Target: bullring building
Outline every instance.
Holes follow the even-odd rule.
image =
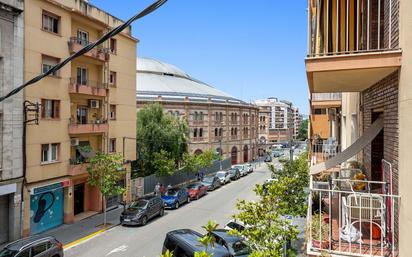
[[[200,153],[207,149],[213,149],[222,154],[224,158],[231,158],[232,164],[252,161],[257,155],[258,132],[257,128],[258,110],[257,106],[245,102],[191,77],[182,70],[173,65],[148,58],[137,58],[137,106],[138,110],[146,104],[155,102],[161,103],[166,112],[188,121],[190,131],[189,150],[193,153]]]

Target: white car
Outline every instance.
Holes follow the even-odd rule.
[[[222,185],[225,184],[230,183],[231,181],[230,177],[230,173],[226,171],[219,171],[216,173],[216,177],[218,177]]]
[[[239,171],[241,176],[246,176],[248,174],[247,167],[246,169],[245,165],[233,165],[232,168],[237,168]]]
[[[249,173],[253,172],[253,165],[249,163],[248,163],[244,165],[245,167],[248,172]]]
[[[235,229],[240,232],[240,231],[244,230],[245,226],[244,225],[241,221],[235,220],[231,220],[225,225],[224,229],[229,230],[233,230]]]

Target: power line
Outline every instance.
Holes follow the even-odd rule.
[[[123,24],[117,27],[110,31],[95,42],[89,44],[63,61],[54,66],[46,72],[40,75],[33,78],[22,85],[12,90],[8,93],[0,98],[0,102],[1,102],[12,96],[16,94],[26,87],[37,82],[41,80],[45,77],[59,70],[63,67],[68,63],[76,58],[77,58],[88,52],[94,48],[100,45],[107,40],[120,33],[129,26],[135,21],[151,13],[163,5],[168,0],[158,0],[148,7],[141,12],[137,14],[131,18]]]

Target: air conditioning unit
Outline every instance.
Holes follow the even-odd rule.
[[[78,146],[79,144],[79,138],[71,138],[70,142],[71,146]]]
[[[94,109],[98,109],[99,107],[99,100],[89,100],[89,107]]]

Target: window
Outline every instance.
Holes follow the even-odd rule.
[[[117,139],[113,138],[109,140],[109,152],[112,153],[116,152],[116,140]]]
[[[197,121],[198,117],[198,113],[196,112],[194,112],[193,119],[195,121]]]
[[[41,102],[41,117],[44,119],[58,119],[59,117],[60,104],[60,100],[54,100],[46,99],[42,99]]]
[[[111,53],[116,54],[117,52],[117,40],[113,38],[111,38],[110,41],[110,49]]]
[[[326,109],[324,108],[316,108],[313,110],[313,114],[316,115],[325,115],[326,113]]]
[[[221,137],[223,133],[223,129],[221,127],[219,130],[219,136]]]
[[[215,137],[219,136],[218,135],[218,130],[219,129],[215,128]]]
[[[45,243],[41,243],[32,247],[32,256],[40,255],[41,254],[47,250],[47,242],[43,242]]]
[[[49,163],[58,161],[58,153],[59,145],[61,144],[55,143],[51,144],[42,144],[41,149],[41,162],[44,163]]]
[[[88,108],[86,107],[79,106],[77,109],[77,123],[80,124],[87,124],[88,122]]]
[[[87,82],[88,72],[87,68],[77,67],[77,84],[80,85],[87,85]]]
[[[116,118],[116,105],[110,105],[110,118],[111,120],[115,120]]]
[[[113,71],[110,71],[110,78],[109,80],[110,86],[116,86],[117,77],[117,73]]]
[[[60,22],[60,17],[57,16],[44,11],[43,10],[42,23],[42,28],[47,31],[57,34],[61,33],[60,32],[59,24]]]
[[[89,44],[89,33],[85,31],[83,31],[79,29],[77,32],[77,43],[83,46],[85,46]]]
[[[197,128],[195,128],[193,132],[193,137],[196,138],[197,136]]]
[[[203,119],[203,112],[200,112],[199,116],[199,120],[202,121]]]
[[[199,137],[202,138],[203,136],[203,128],[200,128],[199,131]]]
[[[29,248],[27,249],[26,249],[21,252],[16,256],[18,257],[30,257],[30,248]]]
[[[49,71],[53,66],[57,65],[60,61],[60,59],[43,55],[42,58],[42,73],[45,73]],[[49,75],[54,76],[59,76],[59,71],[56,71]]]

